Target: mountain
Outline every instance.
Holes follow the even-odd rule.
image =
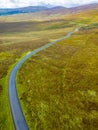
[[[39,6],[32,6],[20,8],[8,9],[0,9],[0,16],[5,15],[19,14],[22,13],[32,13],[39,12],[43,13],[47,15],[48,13],[48,15],[53,14],[59,14],[57,13],[61,14],[72,13],[76,12],[83,11],[91,9],[95,9],[98,8],[98,4],[94,4],[84,5],[76,7],[68,8],[62,6],[58,6],[54,7],[53,6],[48,4],[48,5],[39,4],[41,5]],[[42,5],[44,6],[41,6]]]
[[[96,3],[94,4],[89,4],[76,7],[71,8],[72,11],[84,11],[94,9],[98,8],[98,4]]]
[[[90,10],[98,8],[98,4],[87,4],[89,5],[84,5],[76,7],[68,8],[60,6],[54,7],[50,9],[40,12],[38,13],[42,14],[41,13],[45,15],[47,15],[60,14],[58,15],[63,14],[74,13],[83,11]]]
[[[66,17],[66,15],[71,14],[73,18],[75,14],[79,12],[84,12],[90,10],[94,10],[98,9],[98,4],[90,4],[88,5],[80,6],[71,8],[67,8],[60,6],[53,7],[51,8],[42,6],[28,7],[16,9],[6,10],[8,9],[1,10],[1,14],[4,14],[2,15],[6,14],[6,15],[9,14],[14,14],[16,15],[6,16],[2,16],[2,19],[1,17],[0,22],[5,21],[5,19],[10,22],[17,21],[15,22],[24,21],[29,21],[27,20],[34,21],[42,21],[44,20],[49,21],[53,19],[59,19],[63,18],[62,19]],[[7,10],[7,13],[6,12]]]
[[[27,7],[20,8],[8,9],[0,9],[0,16],[5,15],[19,14],[22,13],[29,13],[36,12],[43,11],[48,9],[48,7],[42,6],[31,6]]]

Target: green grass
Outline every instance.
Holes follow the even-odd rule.
[[[70,38],[61,42],[34,56],[23,65],[18,74],[17,80],[18,84],[18,90],[20,98],[27,121],[31,130],[52,130],[50,129],[57,130],[80,130],[78,129],[85,130],[97,130],[98,128],[98,77],[98,52],[97,39],[98,41],[97,35],[98,29],[85,31],[81,31],[75,34]]]
[[[91,24],[87,26],[81,28],[81,30],[87,29],[91,29],[98,28],[98,23],[94,23],[92,24]]]
[[[8,96],[8,76],[10,75],[8,75],[4,78],[0,79],[0,130],[13,130],[14,129],[13,125],[13,121],[12,121],[10,109],[9,105],[8,101],[9,103]]]

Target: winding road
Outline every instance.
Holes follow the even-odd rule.
[[[67,35],[59,39],[55,40],[54,41],[47,44],[41,47],[38,47],[40,48],[34,50],[21,59],[15,66],[10,74],[8,86],[9,86],[8,95],[9,93],[9,100],[11,112],[13,119],[15,130],[29,130],[29,129],[24,116],[22,111],[18,97],[17,91],[16,88],[16,77],[17,71],[18,71],[20,67],[24,62],[25,61],[32,56],[41,51],[49,47],[58,42],[68,38],[74,33],[78,31],[79,31],[80,28],[76,28],[75,30],[67,34],[65,34]]]

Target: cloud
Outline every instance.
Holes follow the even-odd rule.
[[[40,3],[50,4],[55,6],[60,5],[67,7],[69,7],[77,5],[81,5],[86,4],[98,2],[98,0],[25,0],[27,1],[23,0],[0,0],[0,8],[14,8],[19,7],[30,6],[34,6],[42,4]]]

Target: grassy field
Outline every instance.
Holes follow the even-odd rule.
[[[89,30],[85,30],[81,31],[73,36],[67,40],[65,40],[34,56],[23,65],[18,74],[17,78],[19,95],[27,121],[31,130],[52,130],[50,129],[57,130],[80,130],[78,129],[85,130],[98,130],[98,66],[98,39],[97,35],[98,33],[98,29],[91,29]]]
[[[73,15],[55,17],[55,19],[52,15],[50,20],[47,18],[36,21],[31,20],[25,21],[21,21],[15,22],[20,18],[13,17],[15,16],[6,18],[0,17],[0,130],[13,130],[13,124],[11,116],[10,111],[8,100],[8,78],[11,70],[14,64],[25,54],[47,43],[64,36],[78,26],[88,24],[92,24],[89,26],[81,29],[79,33],[75,34],[69,39],[63,41],[36,55],[26,62],[20,70],[17,77],[17,84],[19,95],[24,112],[27,121],[31,130],[46,130],[51,129],[56,130],[67,129],[76,130],[81,129],[85,130],[92,129],[98,129],[97,124],[98,117],[97,108],[97,102],[98,104],[97,95],[97,77],[98,73],[97,67],[98,61],[97,57],[98,53],[97,40],[98,30],[98,26],[95,22],[98,20],[97,11],[96,10],[88,12],[80,13]]]
[[[11,117],[10,109],[8,101],[8,80],[10,72],[13,66],[21,57],[23,55],[45,44],[52,41],[53,40],[62,37],[60,36],[65,36],[66,33],[72,31],[75,27],[64,28],[60,28],[55,31],[55,29],[48,30],[47,28],[53,25],[54,25],[54,20],[53,23],[44,22],[34,23],[36,24],[30,22],[16,23],[10,24],[12,23],[0,23],[0,130],[13,130],[13,123]],[[40,29],[44,26],[45,24],[44,29]],[[24,24],[23,25],[23,26],[20,25]],[[34,27],[35,26],[37,27]]]

